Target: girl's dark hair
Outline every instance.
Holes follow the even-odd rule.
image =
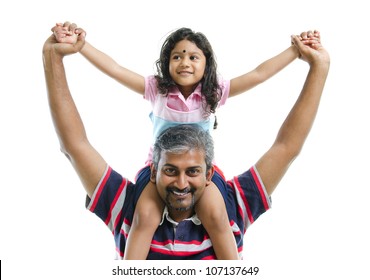
[[[170,55],[176,44],[182,40],[187,40],[195,44],[198,48],[202,50],[206,58],[206,66],[204,76],[200,82],[202,85],[201,92],[204,97],[206,102],[205,109],[207,113],[215,113],[216,108],[222,93],[218,82],[217,71],[217,64],[212,47],[205,35],[199,32],[194,32],[188,28],[180,28],[169,35],[166,39],[161,48],[160,57],[156,62],[157,72],[156,79],[158,83],[158,89],[160,94],[167,94],[170,88],[177,87],[170,75],[169,70]]]

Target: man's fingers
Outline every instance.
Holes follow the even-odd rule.
[[[83,46],[85,44],[85,40],[86,32],[85,34],[84,30],[81,29],[81,33],[78,35],[76,45],[75,43],[75,47],[79,50],[81,50]]]

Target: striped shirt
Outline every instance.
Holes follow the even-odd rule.
[[[96,214],[108,227],[114,237],[118,259],[122,259],[124,255],[125,245],[132,221],[136,203],[147,182],[147,176],[138,176],[135,184],[128,180],[108,166],[91,199],[87,201],[87,209]],[[271,202],[255,167],[251,167],[248,171],[227,181],[218,173],[213,176],[213,180],[220,191],[225,201],[230,223],[236,240],[239,253],[242,258],[243,239],[247,229],[259,216],[271,207]],[[154,235],[152,240],[148,259],[171,259],[175,260],[182,259],[197,260],[216,259],[210,238],[196,215],[178,223],[173,221],[165,209],[161,222]]]

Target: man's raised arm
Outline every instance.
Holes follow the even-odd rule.
[[[296,102],[279,130],[276,140],[272,146],[262,157],[256,164],[257,169],[269,195],[273,192],[277,185],[284,175],[290,165],[300,152],[307,137],[310,131],[317,113],[321,97],[329,70],[330,60],[328,53],[319,42],[310,47],[303,44],[297,36],[292,36],[292,41],[297,47],[303,60],[307,61],[310,67],[307,77],[302,90]]]
[[[81,31],[76,44],[67,44],[57,43],[53,35],[48,38],[43,47],[43,62],[49,102],[50,109],[55,129],[59,139],[62,151],[71,162],[82,182],[86,190],[87,194],[91,197],[96,187],[106,168],[106,163],[96,150],[92,147],[87,138],[84,126],[69,90],[64,67],[63,60],[64,56],[78,52],[83,47],[85,33]]]

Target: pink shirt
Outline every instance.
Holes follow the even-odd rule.
[[[151,117],[153,124],[153,140],[155,140],[162,131],[168,127],[180,124],[189,123],[197,124],[203,127],[205,130],[212,131],[215,119],[214,114],[207,114],[204,110],[201,91],[201,85],[198,85],[192,94],[186,99],[177,88],[170,92],[166,95],[158,94],[157,82],[154,76],[150,76],[145,79],[145,91],[144,98],[151,102],[153,110],[150,117]],[[221,79],[219,81],[222,92],[222,95],[217,108],[224,105],[229,95],[230,85],[230,81]],[[150,152],[149,158],[151,158],[151,154]]]
[[[201,85],[198,85],[192,94],[186,99],[177,88],[166,96],[158,94],[157,83],[154,76],[150,76],[145,79],[145,91],[144,98],[152,103],[154,115],[164,118],[165,120],[177,122],[186,122],[186,120],[193,122],[202,121],[208,118],[205,114],[202,102]],[[219,107],[225,104],[229,95],[230,85],[230,80],[219,80],[222,91],[221,99],[218,104]],[[203,114],[197,114],[192,117],[190,116],[199,111]],[[183,113],[178,115],[174,114],[171,114],[171,112]],[[157,108],[159,104],[164,106]],[[185,117],[183,115],[191,115]]]

